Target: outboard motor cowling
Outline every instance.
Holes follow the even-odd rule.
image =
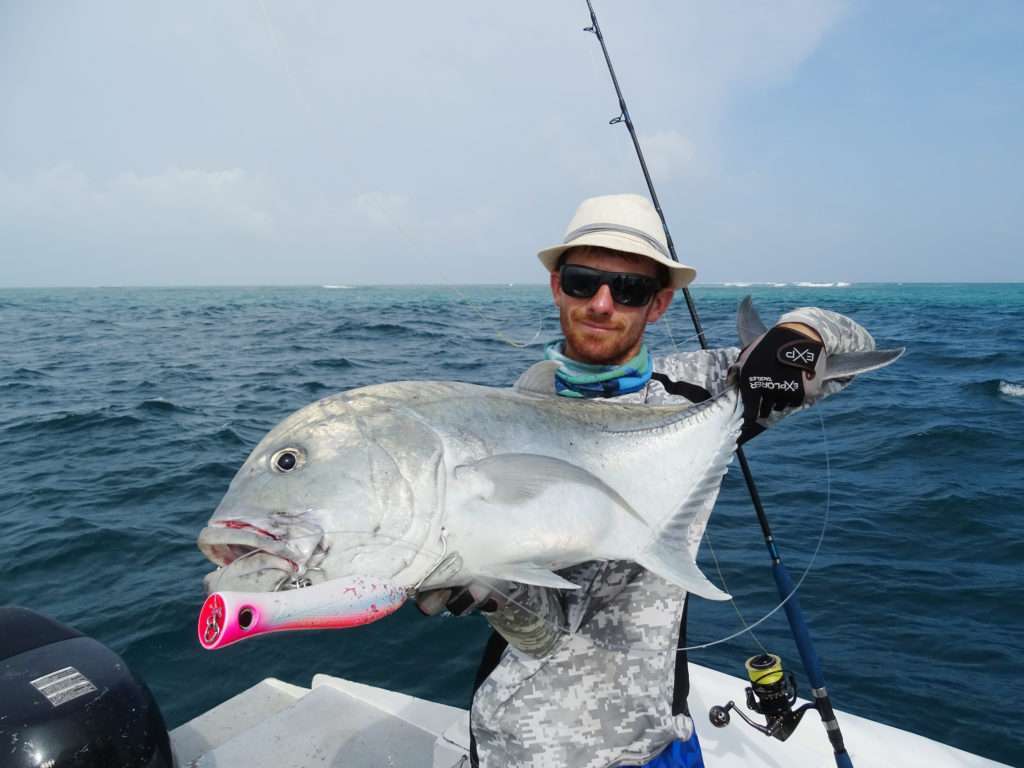
[[[103,644],[55,621],[27,609],[16,607],[0,607],[0,764],[5,768],[173,768],[169,738],[161,713],[148,688],[129,669],[123,660]]]

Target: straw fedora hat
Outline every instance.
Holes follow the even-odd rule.
[[[674,289],[684,288],[695,278],[697,270],[672,260],[660,218],[652,203],[644,196],[633,194],[618,194],[588,198],[581,203],[567,228],[563,243],[540,251],[537,256],[548,271],[554,271],[562,254],[570,248],[578,246],[595,246],[638,255],[648,258],[667,268],[669,273],[669,285]]]

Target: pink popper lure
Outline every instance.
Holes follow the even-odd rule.
[[[257,635],[288,630],[345,628],[367,624],[394,613],[407,600],[406,590],[386,579],[362,576],[329,581],[315,586],[276,592],[215,592],[208,596],[201,609],[198,622],[198,639],[205,650],[216,650]]]

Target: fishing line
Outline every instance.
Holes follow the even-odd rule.
[[[705,529],[703,536],[703,540],[707,542],[714,564],[724,591],[731,594],[727,582],[718,557],[715,550],[709,529]],[[742,626],[749,631],[751,637],[764,653],[768,654],[769,652],[751,628],[742,613],[735,596],[730,602]]]
[[[823,544],[830,520],[831,508],[831,467],[829,447],[824,420],[821,414],[817,413],[821,429],[825,462],[826,500],[821,529],[814,550],[808,563],[794,587],[776,606],[755,622],[747,626],[744,621],[745,628],[731,635],[711,642],[678,648],[680,652],[703,649],[715,646],[739,637],[749,632],[753,635],[753,629],[761,624],[784,607],[799,590],[810,572],[817,558]],[[758,645],[762,645],[758,639]]]
[[[262,18],[265,24],[275,52],[275,57],[280,61],[291,91],[298,101],[310,126],[314,126],[317,122],[303,88],[299,86],[299,82],[282,47],[264,1],[259,0]],[[529,340],[524,341],[516,339],[505,333],[496,319],[487,316],[481,307],[466,294],[454,282],[447,282],[442,285],[454,293],[486,324],[494,328],[493,335],[500,341],[515,348],[526,348],[534,345],[543,333],[546,313],[539,313],[539,320],[537,330]],[[389,218],[389,224],[400,236],[410,248],[414,249],[420,244],[420,240],[407,231],[402,221],[397,218]],[[355,181],[365,189],[373,189],[357,171],[353,165],[347,164],[348,178]]]

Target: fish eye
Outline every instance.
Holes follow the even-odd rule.
[[[275,453],[270,459],[271,467],[276,471],[283,473],[287,473],[293,471],[299,464],[301,456],[300,451],[294,448],[285,448]]]

